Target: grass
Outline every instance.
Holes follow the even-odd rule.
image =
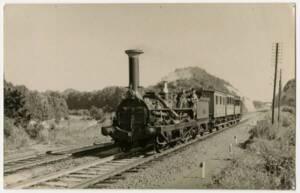
[[[92,143],[97,141],[100,142],[108,141],[111,140],[107,137],[102,136],[101,131],[101,124],[96,124],[98,123],[94,120],[87,120],[81,119],[78,117],[72,117],[70,120],[66,120],[60,123],[59,126],[54,129],[51,133],[51,142],[54,143],[67,145],[70,144],[77,144]]]
[[[17,150],[24,148],[26,148],[31,145],[31,141],[29,136],[25,131],[23,128],[15,126],[14,124],[14,120],[8,118],[4,118],[4,149],[12,149],[10,148]]]
[[[295,189],[295,128],[296,126],[294,110],[290,110],[286,111],[287,108],[281,108],[281,119],[279,123],[272,125],[271,122],[270,114],[267,114],[264,120],[258,121],[256,126],[251,129],[249,133],[250,135],[249,139],[244,142],[240,146],[244,151],[243,155],[232,160],[231,166],[225,169],[220,173],[214,176],[208,186],[210,188],[235,189]]]
[[[101,124],[94,120],[90,120],[86,119],[81,116],[70,116],[69,120],[63,120],[58,123],[55,122],[55,120],[50,120],[39,123],[35,123],[27,126],[27,128],[16,127],[13,123],[13,119],[5,119],[5,123],[4,127],[5,131],[4,144],[4,149],[7,156],[11,152],[20,152],[30,150],[46,150],[50,147],[63,147],[92,144],[95,142],[99,143],[104,142],[110,141],[110,137],[106,137],[101,134]]]

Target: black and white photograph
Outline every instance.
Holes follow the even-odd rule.
[[[3,155],[3,190],[27,189],[94,189],[98,190],[131,189],[180,190],[184,189],[211,190],[296,190],[296,38],[296,3],[284,1],[273,3],[225,3],[163,3],[100,3],[5,3],[2,8],[3,14],[3,135],[2,139]]]

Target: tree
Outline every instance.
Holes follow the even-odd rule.
[[[18,125],[25,125],[29,122],[30,118],[30,115],[25,107],[26,98],[24,90],[23,91],[23,92],[15,88],[11,83],[6,83],[8,82],[4,81],[4,115],[7,117],[15,119],[15,124]]]

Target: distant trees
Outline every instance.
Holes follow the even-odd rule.
[[[44,120],[55,119],[57,123],[62,118],[67,118],[69,114],[89,117],[90,116],[98,121],[103,118],[105,112],[111,112],[115,111],[126,91],[126,89],[121,87],[108,87],[101,90],[90,92],[82,92],[70,89],[61,93],[52,91],[41,92],[35,91],[31,91],[24,86],[16,86],[4,80],[4,113],[6,117],[14,119],[14,123],[17,125],[22,123],[25,128],[30,120],[42,121]]]
[[[254,100],[253,103],[254,107],[257,109],[259,109],[263,107],[267,104],[267,102],[263,102]]]
[[[68,90],[63,93],[64,96],[67,104],[70,110],[90,109],[94,106],[95,107],[100,108],[105,112],[110,112],[115,111],[122,98],[122,97],[125,93],[125,88],[119,87],[107,87],[101,90],[90,92],[82,92],[74,90]]]

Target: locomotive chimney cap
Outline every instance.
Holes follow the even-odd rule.
[[[141,50],[135,49],[129,49],[131,50],[126,50],[125,53],[130,56],[134,56],[145,53]]]

